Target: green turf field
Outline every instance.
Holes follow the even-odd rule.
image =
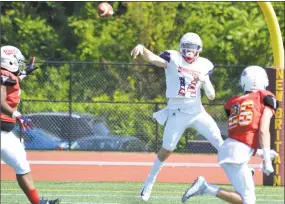
[[[114,183],[106,182],[37,182],[36,185],[41,196],[52,198],[60,197],[63,201],[60,203],[97,204],[136,204],[145,203],[138,198],[142,183],[123,183],[115,182]],[[151,199],[146,203],[153,204],[178,204],[183,193],[190,184],[157,183],[156,183],[154,187]],[[1,203],[12,204],[28,204],[24,195],[14,181],[1,181]],[[284,187],[269,187],[257,186],[256,189],[257,199],[257,203],[274,204],[284,203]],[[196,197],[185,203],[208,204],[213,204],[224,203],[216,198],[209,196],[204,196],[200,197]],[[232,188],[228,186],[222,186],[225,188]]]

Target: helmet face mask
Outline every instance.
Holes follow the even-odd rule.
[[[202,42],[199,36],[195,33],[186,33],[180,40],[180,52],[181,54],[187,62],[191,62],[190,63],[196,60],[199,56],[199,54],[202,50]]]
[[[200,48],[200,46],[196,44],[186,43],[182,43],[181,46],[181,54],[185,57],[189,57],[191,58],[198,57]]]
[[[241,88],[242,88],[244,93],[249,92],[251,92],[257,90],[266,90],[266,88],[269,84],[268,76],[267,75],[266,71],[262,67],[256,66],[250,66],[246,68],[243,71],[241,75],[240,82]]]
[[[17,48],[13,46],[4,46],[2,47],[1,48],[1,69],[5,69],[10,72],[16,75],[20,72],[21,67],[23,67],[25,66],[24,59],[25,59],[20,50]]]

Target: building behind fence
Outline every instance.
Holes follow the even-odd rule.
[[[103,151],[156,151],[161,147],[163,132],[163,128],[152,117],[152,113],[165,107],[167,100],[165,96],[165,75],[163,69],[144,64],[63,62],[45,62],[35,74],[24,79],[22,83],[22,100],[20,106],[20,111],[29,116],[35,125],[35,129],[25,132],[21,131],[18,127],[14,130],[17,135],[22,138],[27,149],[36,149],[53,150],[57,149],[76,150]],[[245,66],[216,66],[211,78],[216,90],[216,97],[215,101],[209,101],[203,93],[202,100],[205,108],[218,124],[223,137],[227,137],[226,117],[223,106],[230,97],[240,93],[239,82],[240,74]],[[216,153],[214,147],[202,136],[193,129],[188,129],[184,134],[177,147],[177,152],[198,153]]]

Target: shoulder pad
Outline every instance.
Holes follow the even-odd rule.
[[[172,50],[167,50],[163,52],[159,55],[159,56],[165,60],[169,63],[171,59],[175,59],[175,57],[179,56],[180,53],[176,51]]]
[[[275,110],[273,111],[276,111],[279,105],[279,103],[274,96],[270,95],[266,95],[265,97],[264,95],[263,101],[264,105],[269,107],[273,109]]]
[[[14,86],[17,82],[17,81],[8,76],[5,75],[1,75],[1,80],[0,78],[1,84],[1,85],[8,86]]]
[[[165,60],[169,63],[170,61],[170,53],[167,51],[163,51],[165,52],[162,52],[159,56]]]
[[[14,80],[16,80],[17,76],[10,72],[6,70],[1,69],[0,73],[2,74],[0,75],[5,75],[13,79]]]
[[[199,58],[203,64],[202,67],[203,65],[203,71],[205,74],[206,75],[211,75],[213,72],[214,67],[213,63],[209,60],[203,57],[199,57]]]

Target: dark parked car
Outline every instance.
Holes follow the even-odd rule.
[[[27,114],[26,116],[30,118],[34,122],[35,127],[43,129],[51,134],[56,135],[64,140],[69,140],[71,145],[70,148],[76,150],[82,150],[105,151],[148,151],[148,147],[144,142],[137,138],[133,136],[120,136],[111,134],[111,132],[102,117],[95,117],[89,114],[76,113],[68,114],[70,113],[54,112],[47,112],[43,113],[37,113]]]
[[[29,129],[25,131],[20,132],[20,128],[16,127],[13,131],[16,136],[23,138],[25,149],[30,150],[64,150],[69,148],[68,141],[65,141],[54,135],[43,130],[39,128]]]
[[[110,131],[105,123],[103,118],[93,116],[89,114],[85,114],[79,113],[81,114],[72,113],[72,114],[61,112],[46,112],[42,113],[37,113],[27,114],[26,116],[30,118],[36,127],[43,129],[61,138],[69,140],[75,140],[81,137],[100,136],[108,135]]]
[[[149,149],[147,145],[147,144],[135,137],[131,136],[92,136],[94,137],[89,137],[81,138],[77,140],[72,144],[71,148],[75,150],[81,150],[112,151],[148,151]]]

